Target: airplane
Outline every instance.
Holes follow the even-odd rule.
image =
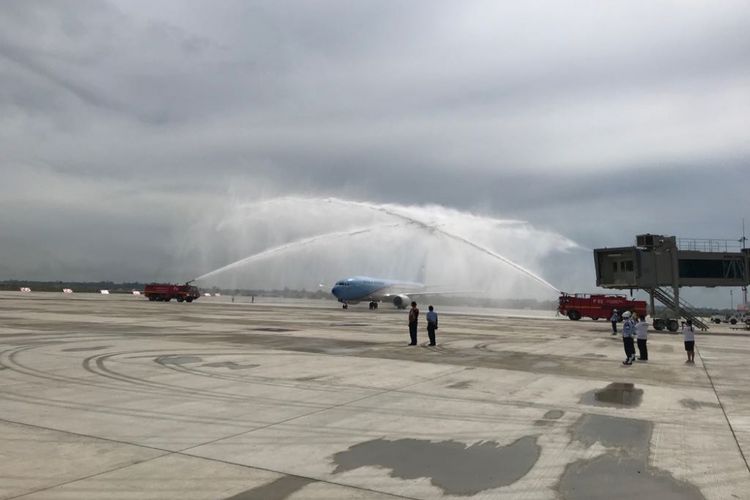
[[[389,302],[399,309],[405,309],[415,297],[433,294],[432,295],[451,292],[425,291],[426,286],[421,283],[400,281],[362,276],[354,276],[337,281],[330,292],[343,304],[343,309],[347,309],[350,304],[355,304],[368,300],[370,309],[378,309],[378,302]]]

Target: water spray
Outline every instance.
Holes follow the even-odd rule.
[[[320,202],[339,205],[350,208],[355,207],[375,213],[380,213],[390,218],[395,218],[403,222],[401,224],[369,226],[348,231],[331,232],[297,240],[272,248],[263,251],[227,265],[203,275],[196,279],[203,279],[233,268],[286,251],[292,251],[317,242],[323,240],[337,239],[373,231],[379,228],[388,227],[397,227],[405,223],[430,234],[448,239],[473,249],[501,262],[546,287],[559,293],[559,289],[540,276],[505,256],[481,244],[471,240],[445,228],[445,224],[438,221],[431,223],[416,218],[390,205],[379,205],[374,203],[354,201],[338,198],[331,198],[321,199],[287,196],[260,201],[239,205],[244,209],[263,207],[286,202],[294,202],[309,203]]]
[[[445,230],[436,225],[431,225],[407,215],[402,214],[385,206],[379,206],[364,202],[358,202],[334,198],[329,198],[324,201],[331,203],[336,203],[348,206],[355,206],[381,212],[393,217],[396,217],[409,222],[431,233],[436,233],[448,238],[470,246],[479,251],[499,260],[560,294],[559,289],[536,274],[511,260],[485,247],[463,237]]]
[[[382,224],[344,231],[331,232],[297,240],[264,250],[260,252],[241,259],[209,272],[191,280],[191,281],[201,280],[240,266],[287,251],[296,250],[300,248],[314,244],[321,240],[328,240],[360,235],[372,232],[380,229],[400,227],[405,225],[402,223],[392,223],[390,224]]]

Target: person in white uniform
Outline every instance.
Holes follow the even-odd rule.
[[[624,365],[631,365],[635,359],[635,349],[634,344],[635,326],[632,320],[630,311],[626,311],[622,314],[623,320],[623,324],[622,333],[624,349],[626,354],[626,358],[623,362]]]
[[[646,323],[645,315],[642,317],[638,317],[635,327],[636,338],[639,354],[638,361],[647,361],[648,359],[647,341],[648,333],[648,323]]]

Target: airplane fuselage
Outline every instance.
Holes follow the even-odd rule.
[[[337,300],[345,305],[358,303],[362,301],[378,302],[397,297],[401,298],[401,301],[397,300],[393,303],[398,307],[402,307],[401,302],[408,298],[405,294],[411,290],[416,291],[422,289],[423,285],[418,283],[406,282],[361,276],[356,276],[343,279],[337,282],[333,287],[331,292],[337,299]]]

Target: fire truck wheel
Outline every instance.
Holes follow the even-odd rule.
[[[578,311],[572,310],[574,311],[569,311],[568,314],[569,319],[572,320],[576,321],[580,319],[581,317],[580,313]]]
[[[594,318],[590,318],[594,321],[596,321],[600,319],[597,317],[592,317]]]
[[[186,302],[190,303],[194,300],[193,299],[192,297],[189,297],[185,299],[186,301]]]
[[[182,297],[177,297],[176,301],[180,303],[183,302],[184,298]]]

